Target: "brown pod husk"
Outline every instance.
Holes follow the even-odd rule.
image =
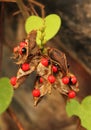
[[[26,79],[28,75],[29,75],[34,71],[36,71],[36,77],[34,88],[37,89],[39,89],[40,93],[40,96],[36,97],[34,97],[34,105],[36,106],[42,99],[42,98],[48,94],[51,94],[52,90],[52,89],[56,89],[60,94],[68,96],[69,91],[72,90],[76,92],[80,91],[79,90],[78,86],[78,82],[75,82],[77,83],[73,85],[72,83],[65,84],[62,82],[62,78],[66,76],[70,78],[71,76],[75,76],[73,74],[69,73],[67,60],[66,55],[62,52],[55,48],[51,48],[49,47],[44,49],[47,51],[44,51],[38,47],[38,45],[36,43],[36,38],[37,32],[35,31],[31,31],[33,32],[30,32],[25,40],[25,42],[28,44],[25,44],[26,52],[25,54],[19,54],[19,52],[15,53],[17,61],[16,65],[17,64],[19,64],[19,68],[17,74],[17,81],[15,86],[14,87],[14,88],[18,88]],[[24,63],[28,63],[30,67],[31,68],[27,71],[23,71],[21,67],[21,65]],[[48,77],[49,75],[53,75],[55,77],[56,81],[53,83],[51,83],[48,81]],[[48,66],[44,66],[41,62],[42,57],[43,58],[46,58],[49,62],[48,61]],[[56,73],[53,72],[52,67],[54,65],[58,67],[58,72]],[[38,78],[37,77],[38,76],[43,78],[43,83],[40,83]]]

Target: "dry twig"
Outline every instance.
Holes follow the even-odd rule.
[[[11,118],[12,118],[19,130],[24,130],[23,126],[22,125],[16,116],[16,114],[11,110],[13,109],[9,108],[8,107],[7,112]]]

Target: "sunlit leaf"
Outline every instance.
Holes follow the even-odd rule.
[[[41,32],[42,34],[41,33],[41,37],[42,38],[38,37],[40,35],[37,35],[37,40],[36,41],[38,44],[39,46],[40,42],[38,41],[42,40],[41,43],[41,44],[45,44],[45,42],[46,42],[56,35],[59,30],[59,29],[61,25],[61,20],[59,16],[55,14],[50,14],[52,15],[49,15],[43,19],[41,17],[35,16],[30,16],[26,21],[25,25],[25,29],[27,33],[31,32],[32,30],[36,30]]]
[[[47,41],[56,35],[60,28],[61,24],[61,20],[59,16],[55,14],[50,14],[52,15],[48,15],[45,19],[45,28],[46,26],[45,31],[45,38]]]
[[[81,120],[81,125],[87,129],[87,130],[91,130],[91,96],[87,96],[82,102],[81,104],[75,100],[71,100],[71,101],[67,103],[66,110],[69,116],[75,115],[79,117]]]
[[[87,98],[86,96],[82,102],[82,106],[85,108],[83,109],[88,109],[86,110],[91,111],[91,96],[87,96]]]
[[[9,82],[9,79],[7,78],[1,78],[0,81],[0,114],[4,112],[8,107],[12,100],[13,94],[13,89]]]
[[[68,103],[67,101],[66,110],[69,116],[78,115],[80,106],[79,101],[78,103],[75,99],[71,99]]]
[[[26,21],[25,25],[25,29],[27,33],[31,32],[33,30],[37,30],[42,27],[43,23],[43,19],[37,16],[30,16]]]

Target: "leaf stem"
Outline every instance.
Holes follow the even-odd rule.
[[[87,130],[81,126],[81,121],[78,117],[77,119],[77,126],[76,130]]]

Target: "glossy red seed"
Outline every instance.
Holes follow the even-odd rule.
[[[72,84],[76,84],[77,80],[78,79],[74,76],[72,76],[71,79]]]
[[[40,90],[38,89],[34,89],[32,92],[33,97],[39,97],[40,95]]]
[[[68,94],[69,99],[70,98],[72,98],[76,97],[76,93],[74,91],[70,91]]]
[[[22,64],[22,67],[21,67],[23,71],[28,71],[30,69],[30,65],[27,63]]]
[[[53,75],[49,75],[51,76],[48,76],[48,80],[50,83],[54,83],[56,80],[56,79]]]
[[[52,70],[55,74],[58,70],[58,68],[57,67],[53,65],[52,68]]]
[[[17,79],[14,75],[14,77],[11,77],[10,81],[11,85],[15,86],[17,81]]]
[[[42,83],[43,83],[43,79],[44,78],[40,77],[39,82]]]
[[[26,47],[24,46],[28,43],[24,42],[20,42],[20,47]]]
[[[22,55],[22,47],[20,47],[19,50],[19,54]]]
[[[68,84],[70,80],[69,77],[66,76],[62,78],[62,82],[65,84]]]
[[[44,58],[41,59],[41,64],[45,66],[46,68],[48,65],[48,59]]]
[[[19,46],[15,47],[14,47],[13,51],[14,53],[18,52],[19,48]]]
[[[22,54],[26,54],[26,48],[22,47],[19,48],[19,52],[22,56]]]

